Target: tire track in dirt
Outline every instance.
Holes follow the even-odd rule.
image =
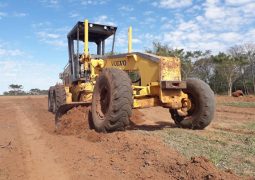
[[[29,179],[52,179],[56,180],[60,179],[62,180],[69,179],[68,175],[61,165],[56,163],[53,159],[57,156],[46,146],[46,139],[43,138],[43,131],[33,123],[31,117],[26,116],[23,109],[19,106],[13,104],[13,110],[17,112],[16,119],[20,129],[21,134],[20,134],[23,144],[23,149],[25,152],[25,159],[24,159]]]

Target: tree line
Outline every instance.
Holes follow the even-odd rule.
[[[190,77],[195,77],[200,79],[204,81],[209,84],[213,91],[217,94],[223,94],[227,92],[230,96],[233,91],[238,90],[242,90],[246,94],[250,94],[255,92],[255,44],[251,43],[248,43],[231,47],[225,52],[220,52],[217,54],[212,54],[211,50],[201,51],[184,51],[184,49],[176,49],[172,48],[165,44],[162,44],[158,42],[153,42],[153,48],[146,50],[146,52],[155,54],[161,56],[174,56],[180,58],[181,64],[182,77],[184,80]]]
[[[15,84],[10,84],[9,87],[10,90],[8,91],[6,91],[2,94],[5,95],[46,95],[48,94],[48,90],[41,90],[37,88],[30,89],[29,91],[24,91],[23,89],[23,85]]]
[[[231,47],[225,52],[220,52],[216,54],[212,54],[211,50],[199,51],[186,51],[183,49],[176,49],[172,48],[165,44],[161,44],[160,42],[153,42],[153,48],[146,50],[146,52],[154,54],[161,56],[173,57],[178,57],[181,61],[181,65],[182,79],[186,79],[190,77],[195,77],[200,79],[204,81],[209,84],[213,91],[217,94],[223,94],[228,93],[230,96],[233,91],[238,90],[242,90],[246,94],[255,94],[255,44],[251,43],[248,43]],[[18,84],[10,84],[9,87],[9,91],[4,92],[4,95],[28,95],[26,94],[36,95],[47,94],[48,90],[41,90],[37,88],[32,89],[27,92],[23,91],[23,86]]]

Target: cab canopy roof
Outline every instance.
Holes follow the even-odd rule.
[[[107,25],[103,25],[99,24],[90,23],[88,24],[89,32],[88,38],[89,36],[89,42],[93,42],[97,43],[103,41],[115,33],[117,29],[117,27]],[[81,22],[79,21],[68,34],[67,37],[68,39],[73,40],[79,40],[84,41],[84,22]]]

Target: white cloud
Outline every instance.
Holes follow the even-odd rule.
[[[54,46],[58,48],[65,47],[67,46],[66,38],[66,34],[68,33],[71,28],[67,27],[65,27],[53,28],[51,23],[49,22],[40,22],[42,23],[32,24],[33,29],[34,27],[34,32],[37,38],[40,42]]]
[[[145,11],[143,14],[146,16],[152,15],[153,13],[153,11]]]
[[[185,7],[192,5],[192,0],[178,0],[180,1],[172,0],[161,0],[158,2],[153,2],[152,5],[158,7],[168,9],[180,8]]]
[[[51,22],[47,21],[43,22],[41,22],[32,24],[32,28],[36,29],[39,28],[41,28],[39,29],[47,27],[51,25]]]
[[[137,18],[133,16],[129,17],[130,20],[137,20]]]
[[[80,14],[75,12],[71,12],[70,14],[69,12],[69,17],[72,18],[76,18],[80,16]]]
[[[241,35],[237,33],[233,32],[225,32],[227,33],[223,33],[218,36],[224,41],[229,42],[234,42],[232,43],[237,42],[241,39]]]
[[[140,23],[141,25],[148,24],[154,24],[154,25],[160,21],[161,25],[159,34],[157,35],[148,32],[146,39],[144,35],[138,37],[143,40],[143,45],[150,45],[155,40],[169,45],[173,47],[181,47],[190,50],[204,50],[211,49],[215,53],[220,51],[224,51],[228,48],[236,44],[248,42],[255,39],[255,30],[248,27],[253,27],[255,22],[255,0],[241,0],[237,1],[233,0],[206,0],[198,5],[196,4],[192,5],[192,1],[184,1],[162,0],[155,1],[149,0],[140,0],[144,3],[150,3],[155,6],[160,8],[171,9],[172,19],[165,16],[156,17],[151,15],[147,21],[145,17]],[[183,13],[182,11],[182,7],[189,7]]]
[[[133,38],[132,41],[134,44],[138,44],[141,43],[141,40],[137,38]]]
[[[52,45],[56,47],[66,47],[67,46],[67,42],[66,42],[63,40],[45,40],[44,42],[50,45]]]
[[[7,13],[3,12],[0,12],[0,19],[2,19],[2,18],[7,16]]]
[[[199,27],[196,23],[192,21],[187,21],[189,22],[184,22],[180,23],[178,29],[179,27],[179,30],[183,31],[184,30],[189,31],[194,30],[192,31],[199,29]]]
[[[114,21],[109,20],[108,16],[104,15],[100,15],[102,16],[97,16],[99,17],[94,18],[94,22],[98,24],[102,24],[114,26],[117,24],[113,22]]]
[[[120,11],[131,12],[135,9],[134,8],[129,6],[123,5],[125,6],[121,6],[119,9]]]
[[[40,1],[44,6],[54,8],[58,8],[59,6],[60,1],[58,0],[40,0]]]
[[[255,29],[253,26],[253,29],[248,30],[247,34],[246,32],[245,41],[248,42],[253,42],[254,44],[255,34]]]
[[[225,0],[226,4],[231,5],[241,5],[249,3],[254,2],[254,0]]]
[[[67,46],[67,43],[65,42],[63,37],[59,34],[49,33],[42,31],[40,32],[38,32],[37,35],[40,41],[53,46],[58,47],[63,47]]]
[[[60,35],[59,34],[49,33],[42,31],[40,32],[39,32],[36,34],[40,37],[38,38],[45,39],[56,39],[60,37]]]
[[[0,46],[0,57],[16,56],[21,56],[25,54],[24,52],[19,49],[6,49]]]
[[[84,5],[101,5],[105,4],[110,0],[81,0],[81,4]]]
[[[165,21],[169,19],[166,17],[161,17],[160,19],[161,21]]]
[[[16,17],[24,17],[28,15],[27,13],[21,12],[14,12],[13,16]]]
[[[140,24],[145,25],[150,25],[150,27],[153,27],[155,22],[156,22],[156,19],[153,17],[147,16],[149,17],[144,18],[143,21],[140,22]]]
[[[225,13],[224,8],[219,7],[212,5],[210,6],[208,6],[205,10],[205,17],[210,19],[214,19],[225,18],[226,14]]]
[[[25,90],[29,90],[32,88],[48,89],[48,87],[55,84],[58,79],[58,74],[62,69],[63,68],[58,65],[40,63],[42,62],[22,60],[18,59],[20,60],[1,60],[0,63],[0,85],[1,83],[0,90],[0,94],[4,91],[9,91],[8,86],[13,83],[16,84],[21,84],[24,86]]]

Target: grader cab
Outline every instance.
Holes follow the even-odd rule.
[[[119,130],[124,130],[129,124],[129,120],[131,116],[133,108],[143,108],[157,106],[162,106],[169,109],[172,118],[176,124],[180,127],[196,129],[202,129],[209,125],[213,118],[215,107],[214,94],[208,85],[201,80],[192,78],[185,81],[181,80],[181,67],[180,60],[175,57],[164,57],[142,52],[132,52],[132,28],[129,28],[128,35],[128,53],[114,55],[115,36],[117,27],[90,23],[86,20],[83,22],[78,22],[67,36],[68,42],[69,59],[68,63],[60,77],[64,83],[50,87],[48,98],[48,106],[50,111],[56,114],[56,128],[59,123],[59,117],[73,107],[81,105],[87,106],[91,106],[91,113],[95,129],[99,132],[109,132]],[[112,36],[112,40],[111,53],[105,54],[105,41]],[[94,43],[96,54],[91,54],[88,47],[89,43]],[[83,41],[83,51],[80,53],[81,45]]]

